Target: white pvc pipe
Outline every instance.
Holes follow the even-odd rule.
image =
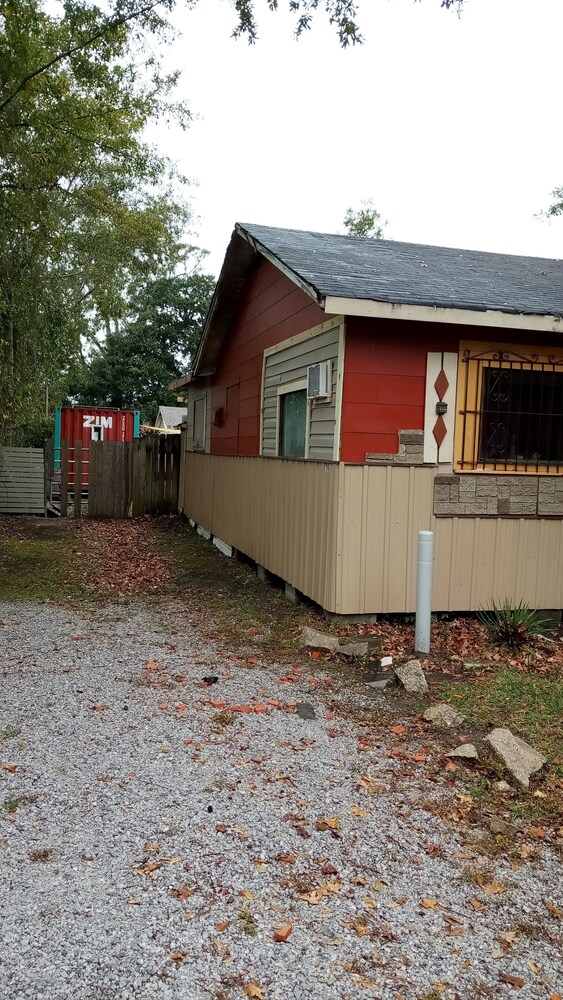
[[[415,652],[430,653],[430,638],[432,595],[433,547],[434,536],[432,531],[418,531],[418,553],[416,603]]]

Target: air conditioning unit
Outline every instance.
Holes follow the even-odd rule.
[[[331,397],[331,361],[323,361],[307,367],[307,399],[326,399]]]

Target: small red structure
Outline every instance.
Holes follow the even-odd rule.
[[[82,441],[82,490],[88,490],[88,457],[91,440],[119,442],[131,441],[140,436],[140,411],[125,410],[84,406],[86,407],[57,407],[55,413],[55,472],[60,469],[61,452],[62,442],[67,440],[69,452],[69,489],[74,489],[74,454],[76,441]]]

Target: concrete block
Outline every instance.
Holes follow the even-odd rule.
[[[438,516],[440,515],[445,516],[456,516],[464,512],[464,505],[451,502],[434,502],[434,514]]]
[[[197,533],[202,537],[207,540],[211,540],[211,532],[199,525],[197,527]]]
[[[233,547],[216,536],[213,536],[213,543],[215,546],[221,553],[230,558],[233,558],[234,552]]]
[[[293,604],[299,604],[301,599],[301,594],[299,590],[287,582],[285,582],[284,589],[285,596],[288,601]]]

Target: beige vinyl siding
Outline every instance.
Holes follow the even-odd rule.
[[[276,457],[278,444],[278,389],[282,386],[288,386],[306,378],[308,366],[324,361],[331,361],[331,396],[329,402],[309,400],[308,413],[308,458],[324,461],[332,461],[334,453],[334,443],[336,420],[339,338],[342,328],[338,325],[320,333],[265,354],[264,367],[262,431],[262,455]]]
[[[415,611],[417,531],[430,529],[435,532],[433,607],[435,611],[475,610],[493,599],[523,600],[538,608],[563,608],[563,519],[486,517],[434,517],[432,511],[435,468],[349,465],[281,459],[212,456],[186,453],[180,504],[185,514],[306,594],[328,611],[345,614],[397,613]]]

